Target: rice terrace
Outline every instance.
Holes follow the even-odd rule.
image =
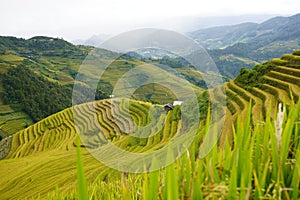
[[[242,17],[220,18],[232,20],[232,24],[219,24],[218,18],[207,18],[207,23],[217,23],[208,27],[192,21],[185,24],[194,30],[187,29],[184,34],[171,30],[149,28],[130,31],[103,39],[94,35],[90,40],[72,41],[58,37],[46,36],[21,37],[17,36],[0,36],[0,199],[122,199],[126,200],[181,199],[300,199],[300,14],[281,17],[271,17],[254,22],[242,21]],[[202,50],[190,52],[195,43]],[[142,42],[152,47],[142,49]],[[122,36],[130,33],[127,40]],[[190,54],[184,54],[186,48]],[[119,50],[126,47],[126,52]]]

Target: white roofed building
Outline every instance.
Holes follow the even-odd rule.
[[[173,106],[179,105],[179,106],[184,102],[182,101],[174,101],[173,104]]]

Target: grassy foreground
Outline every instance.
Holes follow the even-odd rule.
[[[49,199],[154,199],[298,199],[300,195],[299,180],[300,182],[300,129],[299,122],[300,102],[296,105],[292,103],[288,113],[285,113],[283,120],[278,124],[283,126],[282,132],[279,136],[277,129],[278,128],[268,113],[265,121],[253,124],[252,116],[250,111],[251,105],[249,106],[246,120],[241,121],[238,117],[236,129],[233,126],[234,139],[232,148],[227,140],[221,149],[215,146],[208,156],[203,159],[198,159],[199,147],[203,133],[199,133],[195,141],[182,157],[172,164],[161,170],[143,174],[122,174],[119,179],[112,180],[96,181],[90,185],[86,186],[82,164],[80,160],[80,150],[78,156],[78,191],[63,193],[58,190],[54,193],[48,195]],[[152,168],[157,164],[157,160],[153,158]],[[170,159],[173,155],[169,154],[166,159]]]

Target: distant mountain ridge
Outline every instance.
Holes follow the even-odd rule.
[[[97,35],[94,35],[87,39],[82,39],[74,40],[71,42],[77,45],[85,45],[97,47],[98,46],[103,42],[110,37],[111,37],[110,35],[106,34],[101,34]]]
[[[188,34],[201,45],[206,48],[218,67],[221,73],[227,77],[234,78],[240,71],[240,69],[244,67],[249,68],[256,64],[260,63],[293,51],[300,48],[300,13],[289,17],[275,17],[259,24],[257,23],[246,23],[230,26],[223,26],[199,30]]]
[[[206,48],[218,67],[221,74],[229,79],[234,78],[240,71],[242,67],[250,68],[254,65],[271,59],[293,51],[300,48],[300,13],[289,17],[274,17],[261,23],[257,23],[249,22],[233,25],[216,26],[216,27],[202,29],[192,32],[186,34],[196,41],[202,46]],[[74,41],[74,43],[94,46],[98,45],[110,36],[102,34],[99,35],[95,35],[86,40]],[[186,26],[201,27],[207,27],[208,19],[196,18],[190,18],[189,20],[185,19],[183,21],[187,23]],[[211,22],[212,26],[221,24],[221,18],[211,18]],[[237,20],[236,18],[224,17],[224,25],[228,20],[232,22],[234,18],[236,23],[246,20]],[[250,22],[252,18],[248,18]]]
[[[136,26],[130,29],[137,29],[139,26],[144,28],[149,27],[162,29],[173,30],[182,33],[186,33],[195,31],[200,29],[205,29],[218,26],[233,25],[247,22],[251,22],[260,23],[277,15],[271,14],[249,14],[251,15],[228,16],[207,16],[209,17],[201,16],[197,16],[175,17],[163,20],[159,19],[153,21],[148,23],[147,22],[140,24],[136,24]],[[96,47],[104,41],[114,35],[105,34],[101,34],[97,33],[97,34],[91,36],[87,38],[81,38],[73,40],[72,39],[72,43],[78,45],[87,45]]]
[[[271,42],[282,40],[288,40],[298,38],[300,37],[300,14],[297,14],[290,17],[275,17],[268,20],[260,24],[256,23],[245,23],[229,26],[222,26],[199,30],[191,33],[189,35],[206,48],[210,49],[223,48],[233,45],[237,43],[250,43],[261,42],[257,45],[262,46]]]

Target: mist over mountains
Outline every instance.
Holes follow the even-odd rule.
[[[265,14],[267,15],[249,15],[233,16],[211,17],[180,17],[161,20],[154,20],[150,22],[141,24],[136,24],[131,27],[131,29],[143,28],[150,27],[173,30],[179,32],[183,33],[187,33],[196,31],[200,29],[205,29],[213,27],[220,26],[234,25],[249,22],[260,23],[271,18],[277,15],[271,15]],[[81,38],[70,41],[75,44],[95,46],[99,45],[101,43],[110,37],[114,35],[114,34],[105,33],[104,29],[103,31],[98,34],[94,34],[88,38]]]

